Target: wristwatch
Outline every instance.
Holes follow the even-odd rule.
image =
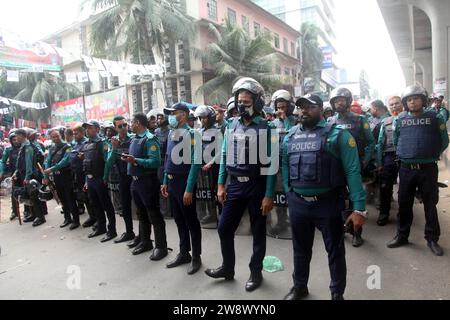
[[[354,213],[359,215],[365,218],[366,219],[368,219],[369,213],[368,215],[368,211],[361,211],[355,210]]]

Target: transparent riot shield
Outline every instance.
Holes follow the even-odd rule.
[[[218,215],[217,196],[217,192],[214,181],[214,176],[211,169],[207,172],[203,171],[200,173],[197,184],[196,196],[196,200],[197,214],[199,219],[201,223],[202,228],[209,229],[216,229],[218,224]]]
[[[122,208],[120,192],[119,186],[120,182],[120,174],[117,165],[113,165],[109,174],[109,177],[108,188],[112,203],[116,214],[121,215],[122,215]]]
[[[280,171],[277,175],[277,179],[275,191],[274,206],[272,213],[268,216],[267,223],[267,235],[274,238],[279,239],[285,239],[287,240],[292,239],[292,235],[286,196],[284,192],[282,175]]]

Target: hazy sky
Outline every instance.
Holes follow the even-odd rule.
[[[361,68],[365,69],[368,73],[370,82],[373,88],[377,88],[384,96],[393,93],[398,93],[404,88],[404,79],[396,56],[379,9],[375,0],[335,0],[338,19],[338,48],[340,52],[339,66],[344,66],[358,75]],[[80,0],[1,0],[0,26],[31,40],[36,40],[59,30],[70,24],[78,18]]]

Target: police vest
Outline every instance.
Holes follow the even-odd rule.
[[[188,136],[185,132],[181,137],[176,137],[177,130],[172,130],[169,134],[168,139],[167,152],[167,156],[165,165],[165,169],[166,173],[171,174],[184,175],[188,175],[190,171],[191,167],[191,157],[189,154],[189,162],[184,164],[184,160],[181,164],[175,164],[174,161],[173,156],[179,157],[180,159],[184,159],[184,151],[182,147],[181,151],[177,154],[173,155],[174,148],[180,144],[187,143],[191,147],[193,147],[191,141],[193,138],[190,132],[189,132]],[[185,142],[185,138],[189,140],[188,142]]]
[[[82,174],[83,172],[83,160],[81,160],[78,156],[79,152],[83,152],[83,148],[85,144],[85,143],[79,144],[81,143],[76,143],[74,146],[69,158],[70,162],[70,166],[73,172],[77,174]]]
[[[58,164],[63,158],[66,152],[70,147],[70,145],[68,144],[63,144],[58,147],[54,145],[55,146],[52,146],[50,150],[52,155],[50,161],[50,163],[51,167],[52,167]],[[65,167],[67,168],[62,168],[61,171],[63,171],[69,169],[69,167]]]
[[[384,129],[384,133],[382,150],[384,153],[395,152],[394,137],[394,129],[393,125],[394,117],[388,117],[383,120]]]
[[[349,113],[348,117],[342,118],[338,118],[338,114],[329,121],[330,124],[335,124],[346,130],[350,131],[350,132],[356,141],[360,158],[364,157],[365,151],[366,146],[367,148],[367,142],[365,138],[365,134],[363,130],[363,125],[362,123],[363,117],[357,115],[353,113]]]
[[[126,176],[128,171],[128,166],[127,162],[121,160],[119,156],[117,156],[115,163],[116,168],[117,166],[118,171],[121,176]],[[125,141],[120,143],[119,147],[117,148],[116,152],[120,154],[128,154],[130,151],[130,147],[132,139],[126,137]]]
[[[326,127],[322,128],[318,127],[310,131],[302,131],[300,126],[294,127],[289,135],[288,142],[289,174],[290,187],[302,189],[316,189],[320,188],[327,189],[334,189],[346,186],[346,180],[343,168],[340,160],[327,150],[327,141],[329,134],[335,126],[329,123]]]
[[[16,169],[18,156],[19,156],[20,147],[15,147],[13,146],[9,149],[11,150],[9,154],[8,158],[5,165],[5,171],[13,173]]]
[[[97,178],[103,178],[105,164],[103,152],[104,152],[104,140],[100,140],[95,142],[87,142],[84,147],[84,154],[83,169],[86,175],[92,175]]]
[[[142,137],[135,136],[134,138],[130,140],[129,153],[137,159],[146,159],[148,150],[146,145],[148,141],[148,136]],[[152,175],[157,173],[157,169],[151,169],[145,168],[141,166],[134,166],[128,163],[127,171],[129,176],[135,176],[139,177]]]
[[[424,112],[420,117],[415,117],[405,112],[398,117],[397,124],[399,131],[399,135],[397,149],[397,154],[400,159],[421,159],[438,158],[440,154],[441,140],[439,125],[437,115],[435,112]]]
[[[168,129],[164,130],[164,131],[160,128],[159,128],[155,130],[155,135],[158,139],[160,145],[161,157],[163,159],[164,159],[167,152],[168,137],[169,135],[170,130]]]
[[[259,153],[259,142],[262,129],[263,130],[269,130],[268,124],[266,120],[262,120],[259,124],[251,123],[250,126],[245,126],[239,119],[235,119],[231,124],[228,132],[229,134],[227,139],[231,138],[233,146],[232,151],[233,152],[232,159],[233,159],[232,163],[227,163],[227,171],[231,176],[242,177],[256,177],[261,175],[261,170],[264,166],[260,162]],[[255,157],[250,155],[250,151],[256,152],[256,163],[251,163]]]
[[[37,163],[43,165],[45,158],[43,151],[42,146],[38,146],[36,141],[32,142],[30,140],[30,144],[33,150],[33,167],[37,167]]]
[[[21,148],[18,155],[17,166],[18,177],[22,182],[25,178],[26,174],[26,156],[25,158],[26,153],[26,149],[31,149],[33,153],[33,160],[34,158],[34,148],[30,145],[26,145]],[[32,165],[33,169],[33,176],[36,172],[36,167],[33,163]]]

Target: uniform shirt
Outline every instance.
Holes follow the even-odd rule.
[[[106,176],[109,176],[109,174],[112,169],[112,168],[117,160],[118,155],[114,152],[113,151],[112,146],[112,142],[108,151],[108,157],[105,166],[105,171],[107,171],[108,175]],[[131,139],[134,137],[134,134],[127,133],[126,137],[130,140]],[[125,141],[120,140],[120,136],[117,136],[119,139],[122,144]]]
[[[177,129],[183,129],[188,130],[191,134],[192,141],[191,148],[191,165],[186,188],[185,192],[189,193],[193,193],[195,187],[197,183],[198,176],[202,166],[202,150],[194,147],[197,141],[195,139],[195,132],[187,123],[182,127]],[[168,186],[168,175],[165,171],[163,184]],[[200,141],[197,143],[202,143]],[[170,140],[170,133],[169,138]]]
[[[377,139],[376,152],[376,159],[377,165],[378,167],[382,166],[383,160],[383,150],[385,138],[385,134],[386,130],[384,122],[382,122],[379,134]],[[398,117],[395,117],[394,120],[395,123],[395,119]]]
[[[19,152],[25,152],[25,176],[24,180],[31,180],[34,170],[33,165],[34,151],[32,147],[30,142],[27,140],[25,140],[21,147],[22,150]],[[19,157],[18,160],[16,167],[18,168],[19,161]]]
[[[14,147],[10,146],[5,149],[1,159],[0,162],[0,176],[1,176],[6,172],[4,172],[6,164],[11,153],[13,148]]]
[[[72,146],[64,141],[62,141],[57,145],[56,146],[58,149],[63,148],[64,145],[69,145],[70,147],[67,148],[65,153],[61,160],[55,165],[51,167],[52,156],[53,156],[52,152],[52,148],[49,149],[49,152],[44,162],[44,168],[47,169],[51,169],[51,172],[54,173],[61,170],[61,169],[66,168],[70,166],[70,154],[72,150]]]
[[[366,148],[365,146],[364,159],[360,159],[369,162],[370,162],[372,158],[375,147],[376,142],[371,130],[369,123],[369,122],[366,117],[358,115],[356,115],[362,118],[361,122],[362,126],[362,131],[364,134],[365,143],[367,144]],[[342,118],[341,114],[337,114],[337,119],[341,119]],[[357,139],[357,136],[353,138]]]
[[[221,185],[225,185],[227,178],[227,166],[226,162],[227,158],[227,151],[228,145],[227,140],[228,134],[228,130],[226,130],[223,143],[221,160],[219,173],[219,177],[218,184]],[[266,192],[265,197],[269,198],[273,198],[275,191],[276,178],[276,174],[267,176],[266,188]],[[276,129],[272,123],[268,122],[268,126],[267,130],[268,134],[267,141],[268,146],[267,147],[268,152],[272,160],[276,154],[271,152],[271,140],[272,142],[271,133],[271,129]],[[265,119],[260,116],[255,116],[251,121],[256,124],[258,124]],[[231,124],[235,118],[231,118],[228,124],[228,129]],[[242,123],[242,119],[238,120]],[[271,164],[274,161],[270,161]]]
[[[441,114],[437,114],[437,118],[440,132],[441,140],[441,148],[440,153],[442,154],[446,150],[449,145],[449,138],[445,121]],[[433,159],[401,159],[401,162],[408,164],[424,164],[439,162],[439,158]],[[393,123],[394,131],[394,144],[397,148],[400,131],[400,127],[397,126],[398,118],[396,118]],[[410,115],[412,114],[409,112],[407,113]],[[426,143],[426,141],[423,142]]]
[[[366,193],[364,190],[362,183],[360,163],[356,142],[349,131],[338,128],[333,128],[328,136],[326,149],[337,158],[341,160],[342,165],[347,181],[350,193],[350,199],[354,205],[354,210],[365,211]],[[283,155],[282,162],[283,182],[286,193],[293,191],[296,193],[306,197],[314,197],[331,191],[331,189],[294,189],[289,186],[289,165],[288,146],[289,136],[287,136],[283,143]],[[322,120],[316,125],[323,128],[327,126],[326,120]]]

